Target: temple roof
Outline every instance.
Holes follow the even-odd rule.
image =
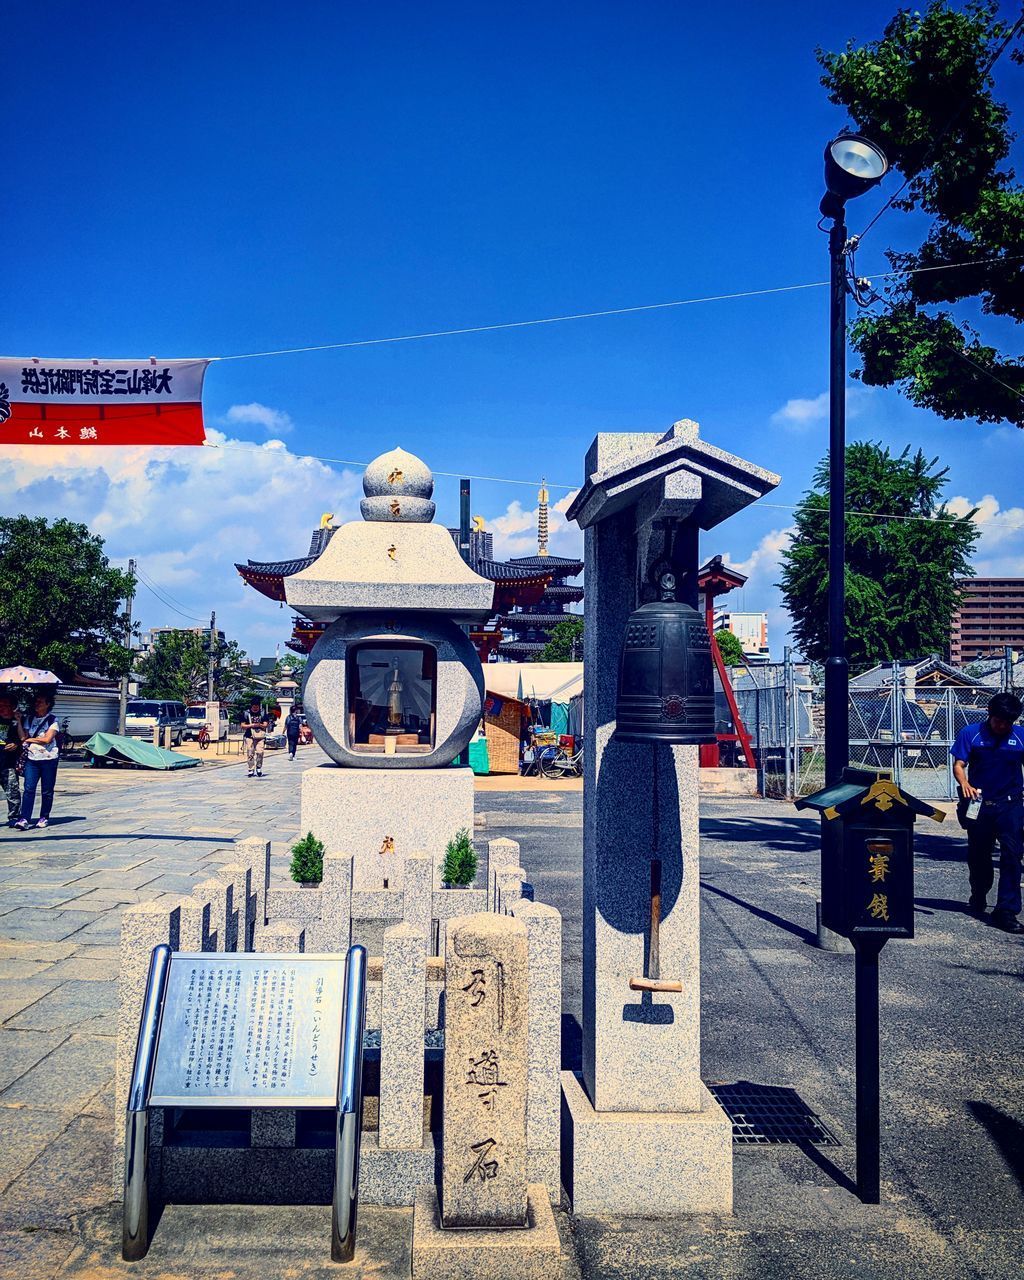
[[[549,613],[524,611],[498,615],[497,622],[499,626],[514,629],[541,629],[550,628],[561,622],[572,619],[582,619],[583,615],[564,612]]]
[[[566,574],[573,576],[583,571],[584,565],[581,560],[566,557],[533,555],[528,557],[513,557],[508,563],[512,565],[527,565],[541,570],[545,570],[553,576],[560,576]]]

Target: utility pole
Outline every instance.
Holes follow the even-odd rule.
[[[119,695],[118,734],[124,737],[125,731],[126,710],[132,651],[132,625],[131,620],[133,597],[133,587],[130,587],[126,602],[125,635],[124,643],[129,655],[129,669],[121,676]],[[135,559],[128,559],[128,573],[130,577],[134,578],[136,563]]]
[[[214,693],[216,662],[216,616],[215,611],[211,611],[210,627],[209,656],[207,687],[207,701],[211,703],[214,699]]]

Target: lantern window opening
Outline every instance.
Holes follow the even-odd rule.
[[[349,709],[347,729],[348,747],[355,752],[370,754],[426,754],[434,749],[436,730],[437,677],[437,649],[431,644],[412,641],[371,640],[350,646],[346,655],[347,702]]]

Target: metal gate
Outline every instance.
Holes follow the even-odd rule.
[[[955,685],[906,685],[903,668],[895,663],[887,685],[869,689],[851,688],[849,699],[850,764],[892,771],[895,782],[923,799],[939,800],[956,798],[950,749],[962,727],[986,718],[988,701],[997,690],[993,687],[972,688]],[[824,685],[799,675],[792,663],[769,665],[750,673],[757,686],[737,688],[737,703],[757,749],[766,795],[786,797],[810,794],[824,785]]]

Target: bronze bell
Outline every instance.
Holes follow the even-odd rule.
[[[715,698],[711,644],[703,618],[692,606],[676,601],[675,575],[666,571],[659,578],[661,599],[636,609],[628,619],[621,658],[616,716],[616,737],[622,741],[696,745],[716,741]]]

